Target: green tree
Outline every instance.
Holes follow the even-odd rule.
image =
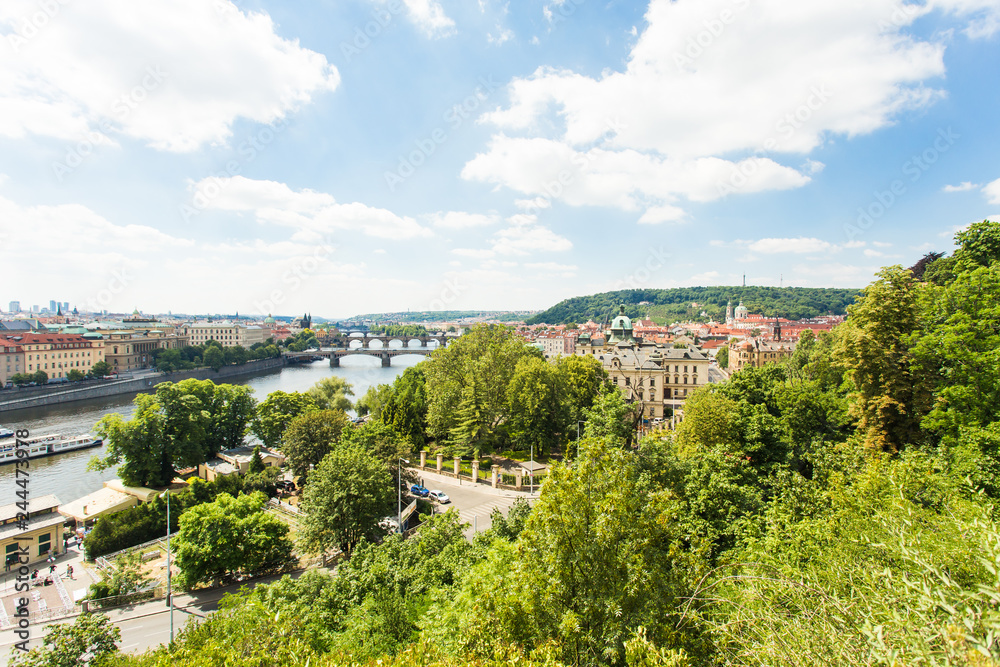
[[[113,569],[110,575],[106,573],[102,580],[91,585],[88,598],[92,600],[103,600],[107,602],[107,606],[116,606],[124,602],[115,598],[126,596],[144,590],[153,581],[143,573],[142,552],[136,551],[131,553],[122,555],[115,560]]]
[[[390,475],[383,461],[358,447],[340,447],[327,454],[313,472],[304,488],[301,507],[303,513],[298,540],[303,550],[309,553],[324,553],[333,547],[350,554],[363,539],[374,537],[378,531],[378,521],[395,509],[396,489],[392,488]]]
[[[292,563],[292,545],[288,537],[288,526],[274,515],[264,511],[267,499],[263,493],[255,493],[234,498],[224,492],[211,502],[192,507],[181,516],[179,533],[175,541],[176,563],[181,572],[181,583],[188,589],[199,583],[230,581],[241,575],[263,574],[280,570]]]
[[[43,385],[47,383],[49,378],[48,374],[44,370],[39,370],[31,375],[31,381],[32,381],[39,385]]]
[[[342,410],[313,410],[298,416],[290,422],[283,438],[282,450],[293,473],[298,479],[300,485],[305,484],[312,468],[320,463],[326,455],[338,445],[345,430],[350,430],[351,424],[350,420]]]
[[[509,435],[513,444],[524,451],[533,445],[536,452],[548,453],[561,444],[571,420],[572,412],[568,398],[569,393],[565,376],[557,366],[535,357],[525,357],[518,362],[508,388]]]
[[[352,409],[352,402],[346,397],[354,395],[352,386],[341,377],[337,376],[331,376],[318,381],[308,390],[308,394],[312,397],[317,407],[324,410],[336,410],[347,411]]]
[[[82,372],[76,369],[70,369],[66,375],[67,379],[71,382],[76,382],[82,380],[86,377]]]
[[[556,368],[560,376],[566,392],[569,403],[569,425],[575,432],[575,422],[584,420],[584,411],[591,407],[599,394],[603,385],[608,382],[608,375],[599,361],[591,356],[573,355],[559,357],[556,361]]]
[[[716,355],[716,359],[719,367],[721,369],[727,370],[729,365],[729,350],[728,346],[724,346],[719,349]]]
[[[202,356],[203,364],[211,368],[216,371],[220,370],[222,366],[226,365],[225,354],[220,347],[211,346],[206,348]]]
[[[264,464],[260,452],[260,446],[255,446],[253,450],[253,454],[247,470],[248,474],[257,474],[263,472],[266,466]]]
[[[110,368],[105,361],[98,361],[92,365],[90,370],[89,375],[93,377],[102,377],[110,373]]]
[[[270,393],[265,400],[258,405],[256,413],[251,423],[251,427],[254,434],[268,448],[281,448],[284,434],[288,426],[296,417],[309,411],[317,409],[315,401],[310,395],[299,392],[290,392],[276,391]]]
[[[445,348],[437,350],[424,364],[424,372],[427,378],[428,422],[430,432],[440,439],[453,442],[456,436],[453,432],[459,418],[459,406],[472,407],[476,421],[474,430],[488,442],[503,441],[503,434],[497,431],[508,420],[507,388],[511,381],[518,361],[526,357],[535,356],[541,359],[541,352],[536,348],[528,346],[507,327],[498,325],[478,325]],[[466,416],[473,413],[466,409]]]
[[[355,407],[359,416],[364,416],[370,414],[376,419],[381,419],[383,409],[392,397],[394,391],[392,385],[382,384],[371,386],[365,394],[356,403]]]
[[[604,385],[591,408],[584,410],[585,422],[584,437],[606,439],[622,447],[631,447],[634,441],[637,428],[641,417],[638,404],[629,404],[616,386]]]
[[[24,653],[15,650],[11,663],[12,667],[100,667],[110,664],[108,659],[118,653],[117,642],[121,641],[121,630],[112,623],[106,615],[99,613],[79,615],[72,624],[62,623],[49,626],[42,645]]]
[[[884,269],[878,274],[879,279],[866,288],[857,303],[851,306],[849,319],[838,328],[834,358],[845,370],[854,387],[851,396],[852,415],[856,417],[866,446],[874,450],[892,452],[898,451],[907,445],[921,442],[920,422],[929,407],[930,393],[925,377],[915,366],[909,343],[910,337],[919,326],[918,290],[908,270],[898,265]]]
[[[393,383],[392,390],[382,408],[380,419],[401,435],[407,438],[415,449],[424,446],[427,427],[427,401],[426,380],[422,363],[414,367],[408,368]]]

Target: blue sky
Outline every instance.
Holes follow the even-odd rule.
[[[0,300],[45,305],[51,298],[92,310],[312,314],[334,317],[391,309],[542,309],[566,297],[628,287],[747,284],[860,287],[884,264],[911,264],[929,250],[950,251],[954,230],[986,217],[1000,219],[1000,122],[1000,0],[794,2],[771,0],[683,0],[643,3],[588,0],[332,0],[304,3],[214,0],[5,0],[0,9],[0,232],[6,267]]]

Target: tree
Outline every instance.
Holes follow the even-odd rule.
[[[392,488],[391,477],[382,460],[356,446],[335,448],[320,463],[313,472],[303,492],[301,508],[304,515],[300,523],[299,542],[304,552],[321,554],[335,547],[348,554],[365,538],[373,538],[378,532],[378,521],[394,510],[397,490]]]
[[[267,497],[259,492],[234,498],[226,493],[220,494],[215,501],[192,507],[181,516],[179,533],[174,546],[177,565],[181,572],[181,583],[188,589],[199,583],[230,581],[242,575],[252,575],[279,571],[292,563],[292,545],[288,537],[288,526],[274,515],[265,511]]]
[[[177,383],[165,382],[157,385],[154,395],[138,394],[133,402],[136,407],[133,418],[127,421],[115,412],[104,416],[94,428],[109,443],[105,457],[92,459],[91,466],[101,470],[121,463],[118,471],[125,484],[137,486],[164,486],[173,479],[178,468],[197,466],[212,457],[220,450],[242,444],[247,422],[253,410],[253,400],[249,388],[230,385],[216,385],[209,380],[201,381],[190,379]]]
[[[43,385],[47,383],[49,378],[48,374],[45,371],[39,370],[31,375],[31,381],[32,381],[39,385]]]
[[[257,474],[263,472],[266,466],[264,464],[260,452],[261,452],[259,445],[254,447],[252,457],[247,470],[248,474]]]
[[[67,379],[71,382],[75,382],[83,380],[85,376],[82,372],[76,369],[70,369],[66,375]]]
[[[78,616],[72,624],[62,623],[49,626],[42,645],[24,654],[14,649],[15,654],[11,663],[12,667],[100,667],[107,664],[107,659],[118,652],[117,642],[121,641],[121,631],[106,615],[99,613],[91,613]]]
[[[445,348],[437,350],[423,365],[427,380],[428,423],[431,433],[442,440],[454,442],[458,432],[453,431],[458,422],[458,411],[461,403],[465,415],[476,413],[474,428],[461,431],[474,431],[488,444],[501,444],[505,438],[498,430],[508,419],[507,390],[519,359],[532,356],[543,357],[538,349],[528,346],[507,327],[498,325],[478,325]]]
[[[308,394],[313,398],[317,408],[324,410],[336,410],[347,411],[352,409],[352,402],[346,397],[355,395],[351,385],[339,376],[330,376],[319,381],[308,390]]]
[[[568,400],[568,407],[570,411],[568,424],[575,432],[575,423],[584,419],[584,411],[590,408],[601,391],[602,386],[607,383],[608,375],[598,360],[591,356],[570,355],[559,357],[556,361],[555,366],[560,377]]]
[[[719,349],[716,355],[717,362],[720,369],[728,369],[729,363],[729,350],[728,346],[724,346]]]
[[[851,409],[859,424],[866,446],[874,450],[894,452],[921,441],[920,422],[929,407],[930,393],[925,378],[914,365],[914,359],[909,347],[909,338],[919,326],[918,290],[909,271],[898,265],[885,268],[878,274],[879,279],[865,289],[861,298],[850,308],[848,320],[838,328],[834,359],[845,369],[853,387]]]
[[[290,392],[276,391],[270,393],[265,400],[258,405],[256,413],[252,421],[252,432],[269,448],[280,448],[282,444],[282,438],[289,424],[297,417],[306,412],[317,409],[314,399],[307,394],[299,392]]]
[[[393,383],[392,390],[382,408],[380,419],[402,436],[407,438],[414,449],[424,446],[427,427],[427,403],[426,380],[421,363],[415,367],[408,368]]]
[[[355,407],[359,416],[370,414],[376,419],[381,419],[383,409],[392,397],[393,389],[392,385],[382,384],[371,386],[365,394],[356,403]]]
[[[533,445],[536,452],[547,453],[560,444],[572,417],[564,374],[559,372],[558,367],[544,360],[528,356],[518,362],[508,388],[509,436],[513,444],[524,451]]]
[[[102,377],[110,373],[110,369],[108,365],[105,361],[98,361],[92,365],[89,374],[92,377]]]
[[[209,367],[216,371],[220,370],[222,366],[226,365],[225,355],[220,347],[212,346],[207,346],[202,357],[204,365]]]
[[[110,575],[106,573],[104,579],[91,585],[88,598],[92,600],[102,600],[106,602],[106,606],[115,606],[127,601],[118,599],[143,590],[153,581],[143,572],[142,552],[134,551],[120,556],[114,561],[114,568]]]
[[[635,435],[641,417],[638,404],[629,404],[616,386],[604,385],[591,408],[584,410],[585,422],[584,437],[608,440],[622,447],[631,447],[634,441]]]
[[[298,416],[290,422],[283,438],[282,450],[294,475],[298,478],[300,486],[305,484],[311,469],[320,463],[327,454],[338,445],[345,430],[350,430],[350,420],[342,410],[313,410]]]

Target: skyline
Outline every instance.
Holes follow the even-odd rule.
[[[259,0],[156,0],[146,3],[7,0],[0,9],[0,238],[9,275],[0,300],[43,305],[53,296],[88,311],[312,313],[333,319],[374,312],[421,310],[541,310],[570,297],[617,289],[741,284],[862,288],[884,264],[913,265],[926,251],[951,251],[954,231],[983,218],[1000,219],[1000,168],[996,167],[1000,0],[933,0],[905,5],[886,1],[829,3],[726,0],[632,3],[555,0],[514,6],[489,0],[356,0],[298,8]]]

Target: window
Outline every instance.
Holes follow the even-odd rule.
[[[51,533],[47,533],[39,536],[39,540],[38,553],[39,556],[43,555],[49,551],[51,547]]]

